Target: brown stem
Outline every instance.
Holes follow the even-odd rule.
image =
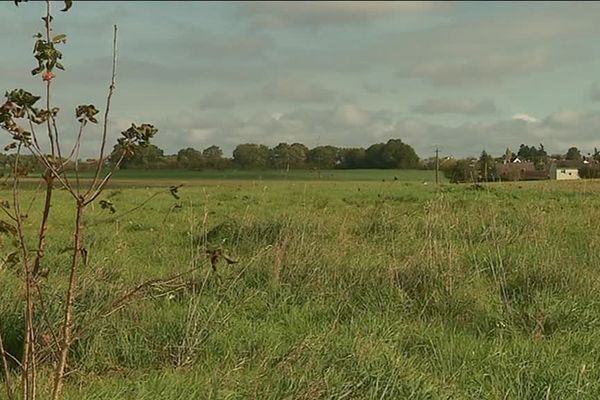
[[[118,161],[114,164],[111,170],[104,178],[99,184],[97,189],[92,195],[88,197],[90,192],[86,193],[86,198],[85,205],[92,203],[102,192],[105,186],[109,181],[112,176],[121,163],[124,158],[125,154],[123,151]],[[90,190],[92,189],[90,186]]]
[[[132,213],[143,207],[152,200],[159,195],[166,193],[164,192],[166,191],[162,190],[153,194],[145,200],[136,206],[128,210],[123,213],[108,219],[99,221],[100,222],[113,222],[118,220],[123,217]]]
[[[107,318],[124,307],[133,300],[136,294],[146,288],[156,284],[168,284],[186,275],[192,274],[197,268],[195,267],[184,272],[180,273],[164,278],[157,278],[148,280],[125,292],[111,303],[106,310],[100,312],[85,323],[85,326],[78,331],[72,338],[81,338],[88,330],[92,328],[94,323],[101,319]]]
[[[51,0],[46,0],[46,18],[45,22],[46,34],[46,39],[49,44],[51,41]],[[47,128],[49,139],[51,146],[51,153],[54,158],[55,155],[55,148],[54,139],[52,131],[51,118],[48,118],[47,123]],[[51,100],[50,96],[51,90],[51,79],[48,79],[46,83],[46,107],[48,112],[50,112],[50,104]]]
[[[102,138],[99,157],[94,178],[90,187],[85,196],[86,197],[93,191],[98,180],[99,179],[104,160],[104,153],[106,145],[108,123],[108,119],[112,96],[115,88],[116,78],[117,49],[117,25],[114,25],[113,36],[113,46],[112,65],[111,82],[109,88],[104,116],[103,125]]]
[[[50,170],[47,171],[43,179],[46,181],[46,191],[43,214],[38,235],[38,246],[33,265],[33,275],[36,277],[39,271],[41,259],[44,257],[45,251],[46,239],[45,241],[48,225],[48,220],[50,213],[51,204],[53,188],[53,176]]]
[[[11,385],[10,373],[8,369],[8,364],[4,347],[2,336],[2,332],[0,330],[0,352],[2,364],[2,367],[4,371],[4,375],[5,385],[8,400],[13,400],[13,394],[12,390]]]
[[[64,383],[65,371],[69,353],[72,342],[74,304],[77,285],[77,275],[82,243],[83,217],[85,206],[82,196],[77,203],[76,217],[74,235],[74,242],[69,282],[66,297],[65,308],[62,326],[62,341],[58,363],[55,369],[52,396],[52,400],[58,400],[61,396]]]
[[[22,395],[23,399],[29,399],[35,396],[36,373],[34,363],[31,363],[31,359],[35,357],[35,350],[33,347],[34,335],[33,316],[34,310],[32,292],[32,275],[29,266],[28,251],[25,240],[23,223],[20,206],[19,191],[19,182],[18,169],[21,146],[20,144],[17,149],[14,168],[13,189],[13,204],[15,212],[18,241],[22,254],[22,258],[24,273],[24,281],[26,300],[26,328],[22,362]],[[30,370],[30,363],[33,368]]]

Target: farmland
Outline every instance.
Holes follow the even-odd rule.
[[[109,199],[117,210],[114,214],[95,205],[87,217],[88,264],[82,271],[77,323],[83,329],[75,346],[65,394],[70,399],[175,399],[182,398],[245,399],[504,398],[597,398],[600,394],[600,284],[598,280],[600,181],[540,182],[483,185],[423,185],[421,181],[395,180],[390,179],[320,181],[316,180],[219,180],[183,187],[178,200],[160,187],[129,187],[124,183],[108,190],[102,198]],[[66,192],[57,191],[50,226],[53,232],[45,262],[50,271],[43,285],[48,290],[47,315],[52,324],[60,319],[61,275],[68,273],[68,249],[73,218]],[[9,350],[18,355],[23,312],[14,305],[21,294],[17,269],[5,264],[0,272],[0,312]],[[229,265],[222,260],[213,274],[204,249],[218,247],[238,263]],[[143,287],[116,309],[106,308],[129,290],[152,278],[168,278]],[[27,189],[32,211],[42,202],[42,193]],[[34,229],[40,217],[31,211],[27,228]],[[43,390],[49,382],[41,365]],[[152,200],[139,210],[134,208],[155,194]],[[166,176],[165,186],[181,182]],[[11,245],[3,242],[5,254]]]

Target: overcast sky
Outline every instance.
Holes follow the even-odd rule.
[[[55,83],[57,105],[64,110],[60,121],[67,129],[62,136],[72,136],[74,106],[90,102],[103,109],[110,74],[112,25],[119,24],[119,54],[117,84],[111,119],[113,139],[132,122],[153,122],[160,130],[156,143],[171,154],[184,147],[202,149],[216,143],[229,155],[236,144],[252,142],[273,146],[280,142],[301,142],[312,148],[318,145],[365,146],[397,137],[412,145],[421,157],[429,157],[437,143],[443,155],[478,155],[483,149],[500,156],[508,146],[515,152],[521,143],[532,145],[543,143],[549,153],[563,153],[573,144],[588,154],[600,143],[600,2],[438,2],[106,2],[76,1],[69,13],[55,13],[55,33],[67,33],[69,42],[63,47],[65,72],[59,71]],[[33,34],[42,30],[43,3],[22,3],[17,9],[12,2],[0,2],[0,90],[22,87],[43,94],[42,82],[28,73],[36,65],[32,56]],[[99,130],[89,130],[85,156],[99,139]]]

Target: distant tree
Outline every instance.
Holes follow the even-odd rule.
[[[223,158],[223,152],[219,146],[213,145],[203,150],[202,155],[205,161],[207,168],[216,169],[221,169],[226,167],[228,163],[226,159]]]
[[[346,148],[341,150],[341,168],[354,169],[367,168],[366,149],[362,148]]]
[[[419,168],[419,157],[411,146],[402,142],[400,139],[390,139],[386,144],[382,150],[382,157],[384,164],[390,168],[399,168],[403,169],[414,168]]]
[[[233,152],[233,163],[242,168],[250,169],[254,168],[259,169],[267,168],[270,152],[270,150],[267,146],[250,143],[238,145]]]
[[[591,164],[586,164],[579,168],[579,176],[584,179],[596,179],[600,178],[600,168],[597,163],[593,163]]]
[[[120,169],[125,169],[142,168],[140,169],[156,168],[160,163],[164,157],[164,151],[160,148],[153,144],[149,144],[146,146],[140,146],[134,153],[124,157],[124,158],[120,165]],[[123,150],[120,144],[114,145],[113,150],[109,158],[109,163],[117,163],[123,152]]]
[[[507,163],[511,162],[515,155],[508,147],[505,151],[504,156],[504,162]]]
[[[367,168],[383,168],[383,163],[381,158],[381,154],[382,150],[385,145],[384,143],[379,143],[371,145],[367,148],[366,153],[366,164]]]
[[[187,148],[179,150],[176,157],[177,161],[182,168],[193,170],[202,170],[205,166],[205,161],[203,156],[201,152],[193,148]]]
[[[270,150],[269,161],[269,167],[276,169],[284,169],[289,166],[289,144],[285,143],[280,143]]]
[[[419,168],[419,158],[412,147],[404,143],[399,139],[391,139],[386,143],[375,144],[369,147],[366,152],[366,157],[369,168],[382,168],[386,169],[397,168],[403,169],[410,168]]]
[[[454,160],[442,164],[442,170],[444,174],[449,180],[451,183],[474,182],[478,180],[478,160],[475,158],[467,158],[463,159]]]
[[[582,158],[581,154],[578,148],[576,147],[570,147],[565,155],[565,159],[568,160],[581,160]]]
[[[293,143],[290,147],[290,164],[292,168],[305,168],[308,160],[308,155],[309,151],[308,147],[301,143]]]
[[[540,142],[539,149],[534,146],[528,146],[524,144],[520,144],[519,150],[517,154],[519,158],[525,161],[529,161],[535,164],[536,169],[541,169],[545,168],[548,160],[548,155],[544,147]]]
[[[333,169],[337,167],[340,161],[341,149],[329,145],[324,146],[319,146],[309,150],[308,155],[308,160],[311,166],[315,167],[319,169]]]
[[[482,152],[478,161],[478,179],[485,182],[492,181],[496,180],[495,172],[496,170],[495,166],[495,162],[492,156],[491,156],[484,150]]]

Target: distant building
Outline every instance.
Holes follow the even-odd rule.
[[[517,158],[509,163],[496,163],[496,172],[501,181],[514,181],[526,179],[530,176],[536,175],[539,171],[536,171],[534,163],[522,161]]]
[[[572,180],[581,179],[579,173],[579,169],[584,166],[584,162],[579,160],[560,160],[558,161],[553,161],[550,166],[549,173],[550,179],[557,180]]]

